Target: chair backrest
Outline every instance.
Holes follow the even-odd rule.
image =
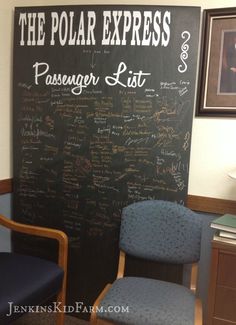
[[[151,260],[170,263],[178,263],[183,264],[194,263],[198,261],[200,256],[201,232],[202,224],[200,216],[182,205],[167,201],[157,200],[149,200],[134,203],[124,208],[122,212],[120,235],[120,249],[130,255]]]

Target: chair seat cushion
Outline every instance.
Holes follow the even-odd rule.
[[[130,325],[190,325],[194,324],[194,318],[195,296],[189,289],[181,285],[171,283],[152,279],[132,277],[125,277],[115,281],[101,302],[98,309],[98,317],[113,321],[117,324]]]
[[[40,304],[44,302],[59,291],[62,285],[63,277],[63,270],[55,263],[39,258],[20,254],[0,252],[0,324],[7,324],[10,318],[5,315],[9,313],[9,302],[11,302],[17,306],[32,306]],[[16,313],[11,316],[11,320],[18,318],[21,314]]]

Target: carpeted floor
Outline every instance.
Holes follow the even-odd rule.
[[[40,314],[26,314],[21,317],[12,323],[12,325],[54,325],[56,324],[55,319],[55,314],[49,314],[44,313]],[[89,325],[89,322],[67,315],[66,314],[65,321],[65,325]]]

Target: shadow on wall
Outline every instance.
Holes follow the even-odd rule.
[[[12,205],[11,198],[12,200],[12,195],[10,194],[3,194],[5,195],[0,195],[0,214],[1,214],[9,218],[11,218]],[[0,228],[0,250],[3,251],[7,252],[11,250],[10,231],[1,227]]]

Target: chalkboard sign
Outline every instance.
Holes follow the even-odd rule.
[[[23,7],[15,9],[14,70],[13,104],[14,108],[14,219],[23,222],[62,229],[68,234],[70,243],[68,302],[81,301],[90,305],[105,283],[114,279],[117,262],[120,217],[122,208],[132,202],[148,199],[161,199],[175,201],[184,204],[187,192],[192,119],[193,114],[200,11],[197,7],[141,6],[49,6],[45,7]],[[14,248],[19,251],[33,251],[38,254],[45,250],[51,255],[51,248],[41,240],[16,238]]]

